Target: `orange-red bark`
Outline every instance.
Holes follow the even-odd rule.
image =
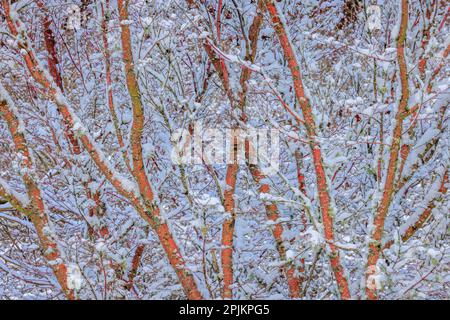
[[[44,31],[44,41],[47,52],[47,59],[48,67],[50,74],[61,91],[63,91],[63,84],[61,74],[58,68],[59,61],[58,60],[55,37],[51,28],[51,20],[47,9],[45,5],[42,1],[38,1],[37,3],[39,7],[44,11],[44,17],[42,20],[42,24]],[[74,154],[81,154],[81,149],[79,143],[74,134],[73,130],[66,124],[64,131],[65,135],[69,141]]]
[[[435,207],[435,200],[434,198],[430,200],[428,205],[418,217],[416,221],[409,226],[401,235],[402,242],[408,241],[416,232],[418,230],[422,227],[431,215],[432,211]],[[447,193],[448,189],[446,185],[448,182],[448,171],[446,171],[442,179],[442,182],[439,191],[440,194],[443,195]],[[384,245],[381,251],[388,249],[394,244],[394,240],[388,240]]]
[[[102,4],[102,17],[103,15],[102,24],[102,40],[104,48],[105,62],[105,72],[107,92],[108,106],[115,130],[116,135],[118,144],[122,151],[123,158],[129,172],[132,171],[130,163],[128,158],[128,154],[125,148],[123,137],[120,127],[119,122],[115,108],[114,100],[113,95],[112,80],[111,71],[111,55],[108,43],[108,25],[110,13],[110,0],[105,0],[105,8]]]
[[[399,68],[401,87],[401,97],[395,119],[396,120],[392,138],[392,142],[390,148],[389,159],[382,198],[375,214],[373,223],[374,227],[369,244],[369,248],[366,275],[366,294],[368,299],[377,299],[377,291],[375,287],[369,285],[369,279],[376,271],[376,266],[381,250],[381,242],[384,229],[384,225],[393,194],[402,136],[403,122],[408,113],[408,109],[407,111],[409,96],[408,75],[405,57],[405,44],[408,21],[408,0],[402,0],[401,7],[401,20],[397,45],[397,57]]]
[[[132,173],[137,183],[140,193],[144,200],[148,213],[153,221],[153,225],[172,266],[177,274],[185,293],[189,299],[201,299],[202,297],[192,274],[186,268],[184,260],[167,224],[162,220],[159,208],[155,202],[153,191],[146,173],[142,150],[142,135],[144,124],[144,109],[142,104],[140,90],[135,72],[132,51],[130,26],[122,22],[121,27],[121,37],[123,60],[125,65],[126,81],[127,87],[131,101],[133,113],[133,121],[131,129],[131,137]],[[119,15],[121,20],[128,20],[128,1],[118,0]]]
[[[66,263],[55,239],[56,235],[50,235],[51,225],[50,227],[49,220],[41,194],[41,190],[33,178],[28,172],[34,169],[32,160],[24,134],[20,129],[22,127],[12,106],[8,105],[6,98],[0,96],[0,114],[6,121],[15,146],[16,151],[20,154],[23,159],[23,164],[28,170],[24,173],[22,177],[28,193],[31,203],[29,218],[35,227],[45,258],[50,265],[62,290],[68,299],[74,299],[74,294],[73,290],[68,288],[67,277],[67,268]]]
[[[234,193],[234,187],[231,192],[223,194],[230,211],[225,210],[231,215],[231,219],[227,219],[223,224],[222,241],[222,246],[225,248],[222,253],[222,267],[224,274],[224,284],[223,293],[227,296],[224,298],[232,298],[232,292],[229,286],[233,283],[232,250],[228,247],[232,242],[232,234],[234,234],[234,200],[231,198]],[[262,24],[264,7],[262,0],[258,1],[257,11],[249,30],[249,44],[246,49],[246,60],[253,63],[256,55],[260,29]],[[205,49],[217,72],[231,104],[234,108],[234,97],[229,82],[228,71],[222,57],[217,55],[209,42],[205,42]],[[276,204],[273,202],[265,205],[266,212],[268,219],[276,222],[272,230],[276,243],[276,247],[281,259],[286,261],[286,250],[282,238],[284,229],[281,223],[277,222],[280,216]],[[238,94],[238,106],[241,110],[241,120],[244,124],[248,120],[245,114],[245,108],[247,97],[248,85],[248,81],[252,73],[251,69],[247,68],[243,68],[240,78],[241,89]],[[288,283],[289,290],[291,298],[300,298],[300,293],[301,279],[296,274],[294,264],[283,268],[285,272]],[[261,184],[261,182],[265,177],[262,173],[258,165],[252,164],[251,166],[248,162],[250,147],[248,141],[246,141],[246,155],[249,168],[251,174],[258,187],[258,193],[270,193],[270,187],[267,183]],[[235,186],[238,167],[230,164],[227,168],[226,178]]]
[[[88,133],[80,130],[80,140],[99,169],[120,194],[129,200],[139,213],[155,231],[159,238],[168,258],[178,277],[186,295],[190,299],[201,299],[202,297],[198,289],[193,276],[190,271],[186,269],[185,264],[178,246],[172,236],[167,223],[161,220],[159,207],[153,202],[153,194],[145,173],[142,158],[142,145],[134,143],[141,140],[139,135],[142,131],[143,112],[142,107],[137,100],[140,99],[138,87],[131,87],[130,95],[132,99],[134,119],[132,138],[133,170],[136,174],[136,178],[140,192],[140,197],[125,186],[115,171],[104,158],[101,152],[96,146]],[[62,96],[61,92],[40,66],[33,52],[29,47],[26,35],[22,30],[20,34],[15,24],[20,25],[20,21],[14,21],[11,16],[8,0],[2,0],[6,21],[12,35],[20,38],[19,47],[27,51],[24,58],[27,67],[34,80],[47,89],[50,95],[57,105],[66,125],[73,129],[75,125],[74,115]],[[132,62],[126,52],[131,49],[131,44],[125,43],[124,49],[125,61],[132,67]],[[126,39],[130,37],[129,28],[125,27],[125,33],[122,37]],[[138,82],[127,75],[127,81],[132,85]],[[123,15],[123,1],[121,1],[121,11]],[[145,200],[142,204],[141,196]]]
[[[334,240],[334,233],[333,224],[334,214],[331,207],[331,201],[328,184],[324,167],[322,153],[320,145],[317,139],[316,127],[311,106],[309,101],[305,94],[299,65],[293,48],[277,8],[272,0],[265,0],[264,3],[269,13],[274,27],[293,78],[294,91],[301,108],[312,154],[317,183],[319,199],[325,236],[328,243],[330,253],[329,255],[331,266],[333,270],[339,290],[341,298],[346,299],[350,299],[350,293],[347,280],[340,260],[338,248],[333,244]]]
[[[227,165],[226,180],[226,189],[224,192],[224,206],[225,212],[229,215],[222,224],[222,238],[221,243],[222,247],[221,254],[221,259],[223,275],[222,299],[232,299],[232,285],[234,280],[233,271],[233,249],[234,251],[233,243],[235,223],[236,217],[234,197],[236,185],[237,175],[239,165],[236,163]]]

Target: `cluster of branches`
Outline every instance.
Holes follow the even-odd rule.
[[[222,0],[212,1],[144,1],[132,0],[77,1],[76,7],[50,0],[19,1],[1,0],[0,164],[0,251],[0,297],[66,298],[70,299],[153,298],[224,299],[247,298],[365,298],[446,297],[448,290],[448,219],[448,176],[449,154],[448,115],[448,6],[445,1],[400,0],[381,5],[380,26],[368,29],[366,11],[371,1]],[[179,127],[191,132],[198,122],[225,129],[275,128],[282,133],[279,172],[270,172],[248,160],[252,143],[244,141],[246,161],[214,166],[206,159],[197,165],[174,164],[170,156]],[[235,155],[240,140],[232,135],[227,144]]]

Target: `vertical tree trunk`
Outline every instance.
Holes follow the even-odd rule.
[[[67,268],[65,258],[62,254],[58,245],[56,235],[53,230],[48,217],[42,197],[40,188],[33,178],[28,172],[34,170],[33,164],[23,130],[21,130],[22,126],[17,115],[18,111],[9,96],[4,96],[6,91],[0,84],[0,115],[6,120],[16,151],[22,158],[22,163],[29,170],[24,170],[23,179],[31,204],[31,213],[29,217],[35,228],[46,260],[51,267],[62,290],[68,299],[74,299],[74,291],[68,287],[67,276]]]
[[[86,130],[80,130],[80,139],[87,151],[98,168],[121,195],[128,199],[136,209],[143,219],[147,221],[157,234],[165,251],[169,261],[176,273],[186,295],[190,299],[201,299],[202,297],[198,289],[193,276],[186,268],[183,258],[166,222],[161,220],[159,207],[153,202],[153,194],[144,170],[142,158],[142,146],[138,144],[133,144],[133,160],[136,164],[133,169],[137,174],[137,178],[140,194],[144,200],[145,205],[143,205],[140,198],[136,195],[135,191],[124,185],[122,178],[105,158],[94,142],[94,140]],[[13,21],[8,0],[2,0],[3,7],[8,27],[13,36],[20,38],[19,48],[26,51],[24,58],[27,67],[34,80],[46,88],[58,107],[58,110],[64,119],[67,126],[73,130],[75,123],[82,125],[60,90],[55,84],[53,80],[49,78],[40,65],[32,49],[29,45],[27,35],[20,29],[21,25],[20,21]],[[131,85],[131,95],[136,121],[133,125],[132,142],[141,141],[139,134],[142,130],[143,113],[137,86],[133,85],[138,82],[128,74],[127,85]],[[131,44],[126,42],[124,48],[125,59],[128,68],[133,65],[130,54]],[[123,35],[125,40],[129,40],[131,35],[127,26]],[[119,1],[122,14],[128,12],[123,10],[123,1]]]
[[[45,5],[42,1],[38,1],[37,4],[42,9],[45,16],[42,20],[42,24],[44,32],[44,41],[47,52],[47,61],[50,74],[54,80],[56,84],[62,92],[64,91],[63,86],[61,74],[58,65],[59,63],[57,55],[56,43],[54,35],[51,29],[51,20],[49,16],[48,17],[49,13]],[[65,124],[64,131],[65,135],[69,141],[70,145],[74,154],[81,154],[81,149],[79,143],[72,130],[66,122]]]
[[[233,195],[236,182],[236,176],[234,172],[238,169],[237,166],[228,165],[226,176],[232,187],[232,192],[224,194],[226,201],[225,211],[230,214],[230,218],[225,221],[223,225],[222,240],[222,245],[225,249],[222,252],[222,267],[224,274],[224,285],[223,292],[228,296],[225,298],[232,298],[232,292],[229,286],[233,283],[232,250],[228,247],[233,244],[231,234],[234,234],[234,228],[235,220]],[[234,97],[229,82],[228,70],[222,57],[218,57],[211,45],[206,40],[205,45],[205,49],[211,62],[212,62],[222,82],[223,87],[233,108],[235,107]],[[258,0],[257,11],[249,30],[249,38],[250,44],[247,48],[246,56],[246,60],[253,63],[256,55],[260,29],[262,24],[264,7],[262,0]],[[277,250],[280,256],[281,260],[286,261],[286,251],[282,237],[284,229],[281,223],[277,222],[280,217],[277,205],[273,203],[265,205],[266,214],[269,220],[276,222],[272,230],[276,245]],[[252,73],[251,68],[243,68],[240,78],[241,89],[238,94],[238,106],[241,110],[241,122],[247,123],[247,117],[245,114],[245,108],[247,99],[248,81]],[[258,187],[258,193],[270,193],[270,187],[267,183],[261,184],[265,177],[257,165],[250,165],[248,161],[250,144],[245,140],[245,152],[250,173]],[[300,277],[296,275],[294,264],[283,268],[287,279],[290,296],[292,298],[299,298],[301,282]],[[230,211],[227,211],[227,206]]]
[[[293,78],[295,94],[301,108],[312,154],[317,182],[318,192],[324,230],[325,238],[328,242],[330,262],[336,279],[340,294],[342,299],[350,299],[350,294],[346,277],[342,266],[340,260],[338,248],[334,244],[334,230],[333,226],[334,212],[332,212],[329,188],[323,163],[323,159],[320,144],[317,138],[316,127],[311,106],[304,92],[300,68],[293,48],[284,26],[277,8],[272,0],[264,0],[266,7],[271,17],[274,28],[278,37]]]
[[[403,121],[408,114],[407,110],[409,97],[409,91],[407,67],[405,59],[405,43],[408,24],[408,0],[402,0],[401,5],[401,19],[399,33],[397,43],[397,58],[399,69],[401,88],[401,97],[395,119],[395,125],[392,137],[392,142],[390,148],[388,165],[382,198],[375,214],[373,223],[374,227],[369,244],[368,259],[366,273],[366,294],[368,299],[377,299],[377,289],[373,285],[372,278],[376,272],[377,264],[381,249],[381,242],[384,229],[385,220],[392,198],[397,170],[397,166],[402,137]]]
[[[142,135],[144,124],[144,110],[141,99],[141,95],[136,75],[134,69],[134,64],[132,52],[131,37],[130,27],[125,23],[121,23],[121,38],[127,88],[130,96],[133,113],[133,120],[131,130],[131,137],[132,173],[137,183],[141,195],[145,201],[146,210],[153,221],[153,225],[172,266],[175,270],[182,285],[185,293],[189,299],[201,299],[202,296],[198,289],[194,278],[190,271],[186,269],[185,263],[178,246],[169,229],[167,223],[163,221],[160,214],[160,210],[154,199],[153,191],[147,176],[142,151]],[[128,0],[118,0],[118,8],[121,21],[128,20]]]

